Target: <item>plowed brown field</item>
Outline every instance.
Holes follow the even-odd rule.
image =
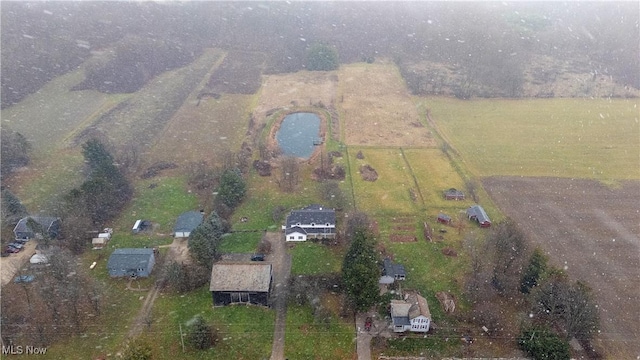
[[[554,178],[492,177],[484,180],[483,185],[497,205],[510,217],[520,224],[534,244],[539,245],[550,258],[553,264],[566,270],[572,278],[586,282],[593,289],[600,312],[602,334],[598,339],[607,350],[607,359],[637,359],[640,355],[640,262],[640,181],[624,181],[619,188],[609,188],[596,181]]]

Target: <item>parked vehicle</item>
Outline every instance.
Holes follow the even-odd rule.
[[[7,246],[5,250],[8,253],[17,253],[21,251],[21,249],[19,249],[9,246]]]
[[[255,254],[251,256],[251,261],[264,261],[265,259],[265,255],[263,254]]]
[[[29,283],[34,281],[35,277],[32,275],[19,275],[14,279],[14,283]]]
[[[13,243],[8,244],[8,246],[11,246],[18,249],[22,249],[24,246],[23,244],[15,242],[11,242]]]

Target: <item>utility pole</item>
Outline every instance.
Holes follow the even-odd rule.
[[[181,341],[182,348],[183,354],[185,351],[184,340],[184,336],[182,330],[181,324],[179,324]]]

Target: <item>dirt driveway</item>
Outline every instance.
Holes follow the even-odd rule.
[[[602,333],[599,339],[607,352],[609,359],[640,359],[640,317],[640,267],[640,181],[622,182],[620,187],[612,189],[592,180],[545,178],[496,177],[483,180],[483,185],[499,207],[522,227],[534,244],[539,245],[550,258],[553,265],[565,269],[572,278],[586,282],[593,289],[600,312]]]
[[[23,250],[19,253],[13,254],[7,257],[0,258],[0,263],[1,285],[5,285],[11,281],[17,271],[35,254],[35,250],[37,242],[33,240],[26,242]]]
[[[291,268],[291,255],[287,252],[286,243],[281,232],[267,232],[265,235],[272,247],[272,252],[265,259],[273,265],[273,280],[274,286],[271,300],[272,306],[276,312],[276,316],[272,349],[271,360],[285,360],[284,354],[287,304],[288,284]]]

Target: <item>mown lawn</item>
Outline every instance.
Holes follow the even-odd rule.
[[[289,359],[337,360],[341,359],[348,360],[352,360],[355,352],[355,333],[353,321],[345,321],[337,317],[333,313],[328,323],[320,323],[314,320],[312,309],[308,306],[301,306],[289,304],[287,311],[287,321],[285,339],[285,357]]]
[[[565,98],[513,100],[501,99],[483,99],[464,101],[448,98],[425,98],[424,107],[431,109],[431,113],[443,134],[461,154],[467,166],[480,176],[504,175],[517,176],[549,176],[591,178],[606,181],[625,179],[640,179],[640,168],[638,162],[640,126],[637,107],[639,99],[569,99]]]
[[[248,360],[269,358],[273,340],[273,326],[275,319],[275,311],[266,308],[255,306],[238,306],[212,307],[212,298],[207,286],[185,295],[163,293],[157,298],[153,311],[153,324],[141,336],[141,340],[153,346],[153,359],[244,359]],[[219,340],[215,347],[208,350],[199,351],[191,348],[186,344],[184,353],[181,346],[180,330],[186,331],[188,321],[192,319],[199,314],[217,331]]]
[[[115,248],[130,247],[152,247],[157,245],[170,244],[172,240],[173,227],[178,216],[183,212],[199,209],[197,199],[193,193],[187,192],[186,181],[183,177],[171,177],[159,176],[151,179],[137,181],[135,185],[135,193],[130,205],[125,209],[114,223],[114,234],[108,246],[108,250]],[[155,226],[155,231],[132,234],[131,229],[137,219],[150,220]]]
[[[46,356],[38,355],[28,356],[23,354],[20,358],[31,359],[75,359],[79,360],[92,359],[109,354],[114,355],[119,351],[126,338],[130,321],[134,318],[143,302],[139,297],[148,293],[126,290],[126,280],[120,279],[104,281],[104,298],[101,305],[101,314],[91,320],[87,321],[79,335],[75,335],[47,346]],[[59,331],[67,331],[65,328]],[[99,279],[102,283],[104,279]]]
[[[292,259],[291,275],[313,275],[335,273],[341,272],[342,261],[345,251],[341,248],[335,247],[331,247],[321,244],[308,241],[294,244],[290,251]]]

